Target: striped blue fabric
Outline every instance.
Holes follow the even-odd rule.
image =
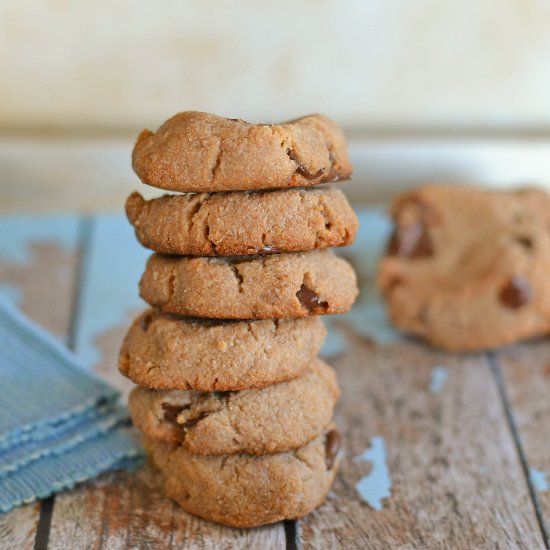
[[[142,451],[130,428],[126,410],[116,404],[118,393],[80,365],[76,357],[52,336],[26,318],[12,306],[0,298],[0,512],[6,512],[16,506],[49,496],[55,492],[70,488],[107,470],[133,467],[141,461]]]

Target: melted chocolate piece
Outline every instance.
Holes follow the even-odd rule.
[[[298,173],[304,177],[309,180],[314,180],[320,178],[324,173],[324,169],[322,168],[318,170],[315,174],[311,174],[301,163],[297,156],[295,154],[293,150],[287,148],[287,154],[290,159],[297,164],[296,171]]]
[[[500,300],[503,305],[515,309],[519,308],[529,303],[532,299],[532,288],[529,280],[522,276],[513,276],[502,288],[499,295]]]
[[[304,284],[302,284],[300,290],[296,294],[296,296],[300,302],[302,306],[310,311],[315,312],[322,312],[326,311],[328,307],[328,303],[325,301],[320,301],[318,295]]]
[[[191,427],[195,425],[201,420],[207,417],[210,413],[203,411],[196,417],[188,420],[180,426],[185,429]]]
[[[516,236],[516,242],[518,243],[526,249],[531,250],[533,247],[533,242],[531,238],[526,236]]]
[[[425,224],[419,221],[405,228],[396,228],[389,242],[387,251],[388,255],[395,255],[412,259],[432,256],[434,251],[432,241]]]
[[[196,417],[188,420],[182,424],[178,423],[177,420],[178,415],[183,411],[190,408],[190,404],[184,405],[172,405],[168,403],[162,403],[162,407],[164,411],[164,419],[185,429],[193,426],[197,423],[204,418],[210,414],[203,411]]]
[[[336,430],[332,430],[326,435],[325,446],[325,460],[327,469],[329,470],[333,467],[335,460],[342,445],[342,437],[340,433]]]
[[[306,179],[311,180],[315,180],[319,178],[323,175],[324,171],[324,169],[320,169],[314,174],[309,173],[304,166],[298,164],[296,170],[296,172],[305,177]]]
[[[146,314],[140,321],[140,327],[145,333],[148,329],[152,320],[152,315],[150,314]]]
[[[177,424],[177,417],[187,406],[176,405],[172,405],[168,403],[162,403],[162,408],[165,412],[164,413],[164,419],[169,422]]]

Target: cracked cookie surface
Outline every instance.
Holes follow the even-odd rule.
[[[515,192],[497,192],[457,186],[425,186],[396,198],[392,210],[396,226],[385,257],[380,262],[378,275],[379,285],[388,303],[389,314],[396,326],[405,331],[422,337],[434,345],[453,351],[473,351],[497,347],[550,332],[550,286],[547,281],[550,264],[550,197],[541,190],[526,189]]]
[[[236,119],[230,119],[202,112],[182,112],[169,119],[154,133],[148,130],[141,131],[134,148],[132,158],[134,170],[143,183],[172,191],[189,192],[208,192],[279,188],[306,186],[345,179],[351,177],[351,165],[348,160],[346,143],[342,131],[333,121],[321,115],[313,115],[280,124],[252,124]]]
[[[136,191],[126,201],[126,213],[142,245],[161,253],[204,256],[227,256],[282,252],[306,251],[331,247],[347,246],[353,242],[357,231],[358,223],[356,216],[342,192],[332,187],[310,189],[295,189],[257,192],[209,193],[170,195],[147,201]]]
[[[358,293],[355,272],[348,262],[338,257],[330,250],[230,258],[182,257],[154,254],[150,257],[140,283],[140,296],[152,306],[166,312],[199,317],[241,319],[280,318],[342,313],[350,309]]]
[[[241,453],[260,455],[285,451],[302,447],[320,434],[330,421],[339,392],[334,370],[321,360],[316,359],[302,376],[293,380],[274,384],[262,389],[243,390],[238,392],[205,392],[173,390],[153,390],[137,387],[130,394],[129,407],[132,418],[137,428],[151,438],[181,445],[194,454],[211,455]]]
[[[201,319],[182,318],[148,309],[134,321],[123,342],[119,358],[119,368],[122,373],[140,386],[156,389],[192,389],[204,391],[232,391],[261,387],[298,377],[305,371],[318,352],[326,335],[326,330],[321,320],[316,317],[299,319],[244,321],[220,321]]]
[[[297,519],[312,511],[324,501],[338,469],[338,456],[341,438],[333,424],[322,434],[302,448],[289,452],[258,456],[239,454],[220,456],[203,456],[191,454],[183,447],[146,438],[145,443],[150,461],[159,474],[161,484],[166,494],[181,505],[186,511],[209,520],[235,527],[253,527],[288,519]]]

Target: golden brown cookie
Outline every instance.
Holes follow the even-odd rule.
[[[379,269],[379,285],[388,302],[389,313],[394,323],[403,330],[422,337],[437,346],[453,351],[467,351],[489,349],[550,332],[550,286],[547,281],[550,264],[550,197],[540,190],[528,189],[515,192],[497,192],[457,186],[426,186],[400,196],[394,202],[392,213],[397,225]]]
[[[342,192],[331,186],[312,189],[295,189],[260,192],[206,193],[195,194],[169,195],[147,201],[137,192],[130,195],[126,203],[126,213],[136,232],[136,236],[143,246],[161,253],[206,256],[229,256],[265,253],[303,251],[350,245],[354,240],[358,224],[356,216]]]
[[[338,467],[338,455],[341,437],[332,425],[328,432],[322,434],[302,448],[284,453],[259,456],[240,454],[216,456],[203,456],[191,454],[182,446],[146,439],[145,444],[152,465],[158,470],[163,488],[168,497],[178,502],[184,510],[208,520],[235,527],[254,527],[287,519],[297,519],[312,511],[324,501],[332,483]]]
[[[143,183],[168,190],[184,192],[211,192],[296,187],[341,180],[351,177],[351,166],[348,160],[346,142],[341,130],[333,121],[321,115],[312,115],[281,124],[250,124],[242,120],[225,118],[203,112],[181,112],[168,120],[154,133],[144,129],[137,139],[132,156],[134,170]]]
[[[334,255],[332,251],[320,251],[231,258],[184,257],[153,254],[149,259],[140,283],[140,296],[152,306],[166,312],[197,317],[247,319],[298,317],[314,315],[344,313],[350,309],[358,293],[355,274],[348,262]]]
[[[318,352],[326,335],[326,330],[321,320],[315,317],[299,319],[248,321],[218,321],[214,320],[181,318],[149,309],[135,320],[125,338],[120,352],[119,369],[126,376],[141,386],[156,389],[193,389],[203,391],[232,391],[261,387],[298,377],[306,370]]]
[[[137,387],[130,393],[129,404],[130,413],[136,427],[150,438],[180,444],[193,454],[211,455],[241,453],[260,455],[285,451],[302,447],[320,434],[330,421],[339,392],[334,370],[317,358],[302,376],[293,380],[271,385],[262,389],[253,389],[236,392],[205,392],[173,390],[153,390]]]

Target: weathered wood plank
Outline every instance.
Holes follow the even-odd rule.
[[[543,339],[507,348],[496,354],[512,413],[512,419],[526,462],[527,475],[530,479],[533,496],[539,507],[539,519],[547,540],[547,546],[550,547],[550,341]]]
[[[383,347],[358,337],[350,330],[351,348],[336,361],[344,397],[337,412],[336,420],[343,430],[346,447],[346,455],[331,498],[323,507],[300,523],[301,540],[304,548],[345,548],[384,549],[407,548],[490,549],[542,548],[543,544],[533,507],[488,361],[484,356],[457,357],[430,350],[419,344],[406,341]],[[375,437],[383,438],[386,451],[385,459],[391,481],[391,497],[384,499],[382,510],[376,510],[376,491],[370,491],[370,505],[362,502],[355,487],[361,478],[369,473],[369,462],[352,460],[371,446]],[[431,380],[436,366],[447,375],[446,380]],[[382,481],[380,473],[374,472],[374,481]]]
[[[284,530],[278,526],[252,530],[238,530],[215,525],[185,513],[181,508],[165,498],[155,485],[155,480],[149,467],[145,467],[135,474],[106,474],[93,484],[87,484],[63,498],[57,499],[51,531],[49,549],[62,550],[73,547],[118,549],[141,548],[180,548],[216,550],[220,548],[249,548],[282,549],[286,547]]]
[[[76,217],[19,217],[0,217],[0,294],[16,304],[30,317],[52,332],[65,339],[69,336],[72,301],[78,257],[78,221]],[[0,547],[8,549],[32,549],[34,545],[41,506],[39,502],[15,510],[0,517]]]
[[[66,340],[69,334],[77,259],[78,234],[79,228],[77,216],[60,217],[12,216],[0,218],[0,293],[14,303],[33,319],[49,330]]]
[[[39,519],[41,506],[40,503],[36,503],[15,509],[7,514],[0,516],[0,547],[7,550],[31,549],[34,548],[37,527]]]
[[[140,547],[163,548],[285,548],[284,527],[279,525],[258,530],[246,531],[224,528],[190,516],[169,501],[155,488],[152,474],[146,466],[136,474],[117,473],[104,475],[99,479],[57,497],[51,522],[49,547],[54,549],[79,548],[131,548]],[[122,216],[100,217],[92,224],[80,295],[80,304],[76,330],[76,350],[86,363],[123,391],[131,387],[117,371],[117,357],[121,341],[132,317],[145,307],[138,297],[137,285],[148,253],[136,241],[131,228]]]

